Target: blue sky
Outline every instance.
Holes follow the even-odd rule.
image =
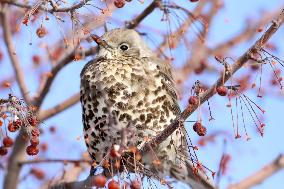
[[[208,123],[208,134],[220,131],[226,131],[230,137],[227,137],[228,143],[227,148],[227,152],[231,154],[233,158],[228,170],[228,175],[221,180],[221,189],[231,183],[235,183],[256,171],[277,157],[280,153],[284,153],[283,138],[284,129],[283,125],[283,108],[284,104],[283,97],[271,96],[255,100],[266,110],[265,117],[266,128],[264,137],[262,139],[254,130],[253,125],[248,123],[247,127],[252,138],[249,142],[242,139],[234,140],[229,111],[225,106],[226,102],[223,97],[215,96],[211,103],[215,110],[213,110],[215,121]],[[71,108],[42,124],[42,128],[47,132],[41,137],[41,141],[48,142],[50,151],[39,156],[50,158],[79,158],[81,153],[86,150],[85,145],[83,140],[78,140],[78,136],[82,136],[81,109],[79,103]],[[284,5],[282,0],[252,0],[248,1],[240,0],[225,0],[225,6],[214,19],[207,43],[210,48],[242,31],[246,26],[246,20],[248,17],[257,19],[263,16],[262,10],[274,10]],[[57,76],[49,94],[43,106],[45,108],[51,107],[79,90],[79,74],[86,61],[78,61],[69,65]],[[213,144],[207,146],[198,152],[199,157],[207,167],[216,170],[223,148],[223,139],[220,138]],[[20,43],[21,39],[19,36],[17,47],[19,56],[24,57],[21,59],[23,65],[29,65],[30,60],[29,55],[36,51],[41,54],[41,50],[36,49],[36,44],[32,45],[32,52],[27,43]],[[284,169],[268,179],[260,185],[253,187],[256,189],[277,188],[283,184]],[[119,15],[122,20],[129,20],[128,16],[136,12],[140,12],[148,3],[142,5],[135,1],[131,2],[138,5],[134,9],[126,6],[125,8],[116,12],[114,16]],[[284,27],[270,40],[280,45],[277,54],[280,58],[284,58]],[[150,26],[154,24],[159,24],[160,14],[158,12],[144,20],[143,25]],[[242,44],[233,50],[235,57],[240,56],[254,41],[248,43]],[[10,74],[11,68],[6,64],[0,64],[0,77]],[[44,167],[54,173],[58,171],[62,171],[62,166],[57,164],[51,167]],[[18,188],[32,188],[34,180],[29,179]],[[31,83],[32,92],[36,88],[34,76],[32,75],[27,78],[27,82]],[[53,125],[57,126],[57,134],[53,135],[48,133],[48,128]],[[195,6],[189,3],[189,0],[182,3],[191,9]],[[190,135],[195,143],[199,139],[193,132]],[[215,75],[210,75],[208,80],[213,82],[217,76]],[[255,97],[256,93],[252,91],[246,94],[251,97]],[[110,21],[109,26],[111,28],[118,25]],[[193,115],[189,120],[195,120],[197,115]],[[2,178],[3,173],[0,173],[0,183]],[[5,96],[6,91],[0,95]],[[191,123],[186,126],[191,128]],[[160,41],[159,36],[155,40]],[[194,80],[199,76],[193,76]],[[12,90],[17,93],[17,89]],[[26,170],[21,173],[24,175]]]

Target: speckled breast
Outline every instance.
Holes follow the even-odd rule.
[[[107,153],[112,144],[120,142],[120,129],[131,125],[135,127],[136,131],[135,137],[130,139],[136,141],[129,141],[141,146],[145,138],[154,136],[171,122],[175,118],[177,113],[173,109],[175,103],[166,90],[163,80],[163,75],[160,74],[158,65],[146,59],[135,59],[109,60],[92,61],[86,65],[81,74],[81,99],[83,114],[84,132],[84,136],[89,153],[95,161],[100,162]]]

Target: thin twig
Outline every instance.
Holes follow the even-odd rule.
[[[80,96],[79,92],[64,101],[53,107],[49,109],[40,111],[39,114],[38,119],[41,121],[43,121],[50,118],[51,117],[58,114],[59,113],[74,105],[78,102],[79,102]]]
[[[46,163],[74,163],[74,164],[81,163],[90,163],[88,164],[93,163],[89,160],[81,159],[76,160],[60,159],[36,159],[32,160],[27,160],[19,162],[18,165],[21,166],[29,164],[33,164]]]
[[[20,88],[21,93],[26,102],[28,103],[30,102],[29,91],[26,84],[25,83],[24,74],[22,69],[13,44],[12,39],[11,31],[9,22],[8,21],[8,12],[6,7],[3,7],[0,12],[0,17],[2,25],[3,31],[4,40],[5,44],[7,47],[8,53],[14,70],[17,82]]]
[[[91,0],[84,0],[80,2],[69,7],[57,8],[54,7],[50,9],[47,9],[41,6],[38,7],[39,10],[46,11],[52,14],[52,13],[57,12],[68,12],[73,11],[82,7],[89,1]],[[5,4],[4,3],[15,6],[22,8],[30,9],[33,8],[33,5],[24,4],[17,2],[9,0],[1,0],[1,3]]]

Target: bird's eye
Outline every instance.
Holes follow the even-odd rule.
[[[129,50],[127,49],[129,48],[128,45],[125,43],[122,44],[118,47],[123,51]]]

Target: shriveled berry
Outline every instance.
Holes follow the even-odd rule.
[[[135,180],[131,182],[130,188],[133,189],[141,189],[141,185],[140,181],[136,180]]]
[[[194,106],[198,105],[199,101],[198,103],[198,97],[196,96],[190,96],[189,101],[188,99],[189,104],[194,105]]]
[[[193,125],[193,129],[196,133],[197,131],[201,126],[202,128],[202,125],[199,121],[197,122]]]
[[[6,136],[3,140],[3,143],[4,147],[11,147],[14,143],[13,139],[7,136],[7,138]]]
[[[38,125],[38,121],[36,117],[34,116],[30,116],[29,118],[28,116],[28,121],[30,125],[34,127]]]
[[[200,136],[205,136],[207,131],[206,127],[202,126],[197,129],[197,134]]]
[[[42,143],[40,146],[41,151],[46,152],[48,148],[48,144],[46,143]]]
[[[16,121],[12,122],[9,122],[8,125],[8,130],[11,132],[15,132],[20,128],[16,122]]]
[[[44,171],[36,168],[32,168],[30,171],[31,174],[37,178],[37,179],[42,180],[45,178],[45,174]]]
[[[115,0],[114,3],[114,4],[117,8],[121,8],[124,7],[125,3],[125,0]]]
[[[92,182],[92,186],[97,186],[95,187],[101,188],[105,187],[107,180],[105,176],[101,175],[97,175],[93,178]]]
[[[30,140],[30,144],[33,146],[37,146],[39,144],[39,140],[38,137],[32,137]]]
[[[219,86],[218,88],[217,86],[217,93],[221,96],[226,96],[227,95],[227,91],[228,91],[227,87],[223,86]]]
[[[0,149],[0,156],[3,156],[7,154],[8,152],[7,148],[3,146],[1,146]]]
[[[41,63],[41,59],[40,56],[36,55],[33,55],[32,58],[32,60],[35,65],[39,65]]]
[[[39,136],[40,132],[38,128],[34,128],[31,132],[32,136],[37,137]]]
[[[39,27],[36,31],[36,33],[39,38],[43,38],[47,33],[47,29],[44,27],[43,26]]]
[[[120,189],[120,187],[119,183],[114,180],[111,180],[108,184],[108,189]]]
[[[31,146],[27,146],[26,151],[27,154],[33,156],[33,155],[37,155],[39,152],[39,150],[37,146],[29,145]]]

